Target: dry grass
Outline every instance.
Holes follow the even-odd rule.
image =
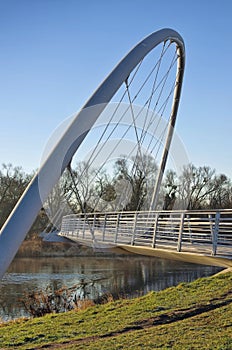
[[[37,236],[36,238],[33,238],[29,240],[25,240],[21,245],[18,251],[16,256],[19,257],[23,258],[36,257],[44,257],[69,256],[75,256],[80,253],[80,251],[81,247],[76,244],[62,243],[58,243],[54,242],[52,243],[44,242],[41,238]]]

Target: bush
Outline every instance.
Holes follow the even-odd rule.
[[[66,312],[74,309],[77,310],[83,310],[89,307],[93,306],[97,304],[103,304],[116,300],[109,292],[97,297],[94,301],[88,298],[81,299],[80,296],[82,290],[85,286],[85,282],[84,284],[77,285],[70,288],[64,287],[60,289],[53,291],[50,287],[43,291],[34,291],[29,293],[25,293],[24,298],[20,299],[26,311],[33,317],[40,317],[50,313],[57,313]]]

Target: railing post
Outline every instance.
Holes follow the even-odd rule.
[[[93,219],[92,226],[90,222],[89,227],[92,238],[92,240],[95,241],[95,236],[94,236],[96,221],[96,214],[94,214]]]
[[[180,225],[178,238],[177,251],[180,252],[181,252],[182,244],[182,237],[184,225],[185,213],[182,213],[181,216],[180,221]]]
[[[188,214],[186,215],[187,221],[187,223],[189,235],[190,239],[189,237],[190,243],[193,243],[192,236],[192,230],[190,222],[191,218],[192,217]]]
[[[157,231],[158,227],[159,213],[157,213],[155,217],[154,227],[153,232],[152,247],[155,248],[156,242]]]
[[[94,213],[93,220],[93,226],[92,224],[93,228],[95,228],[96,222],[96,213]]]
[[[82,236],[84,240],[85,236],[86,225],[87,215],[85,212],[84,217],[84,224],[82,226],[83,232],[83,236]],[[81,217],[80,215],[80,219],[81,221]]]
[[[214,225],[213,225],[211,233],[212,233],[212,255],[215,256],[217,252],[218,235],[219,231],[220,217],[220,212],[216,212],[215,217]]]
[[[103,242],[105,240],[105,236],[106,226],[107,218],[107,214],[105,214],[104,217],[103,233]]]
[[[131,243],[131,245],[134,245],[136,230],[137,222],[137,218],[138,214],[136,211],[134,217],[133,229]]]
[[[120,216],[122,214],[118,213],[117,216],[116,222],[115,235],[114,243],[117,243],[118,232],[119,230]]]

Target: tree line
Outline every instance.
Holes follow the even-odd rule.
[[[145,154],[133,158],[129,161],[123,156],[115,160],[110,169],[104,168],[99,170],[92,167],[86,162],[79,162],[73,169],[67,168],[60,180],[53,189],[37,218],[29,234],[42,231],[59,212],[63,215],[67,213],[101,211],[130,210],[149,210],[151,202],[153,190],[158,169],[157,165],[151,156]],[[216,170],[206,166],[197,167],[192,164],[187,164],[178,176],[174,170],[168,170],[165,174],[160,192],[158,208],[166,210],[181,209],[195,210],[208,209],[227,209],[232,208],[232,182],[225,174],[216,174]],[[34,175],[25,173],[22,168],[8,164],[2,164],[0,168],[0,226],[2,226]],[[58,214],[58,221],[61,219]]]

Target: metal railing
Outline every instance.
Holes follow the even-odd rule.
[[[122,245],[145,246],[156,248],[174,250],[178,252],[194,252],[214,256],[221,256],[232,257],[232,210],[205,210],[203,211],[161,211],[127,212],[91,213],[64,216],[62,222],[61,231],[59,235],[64,236],[72,240],[88,244],[94,241],[118,246]]]

